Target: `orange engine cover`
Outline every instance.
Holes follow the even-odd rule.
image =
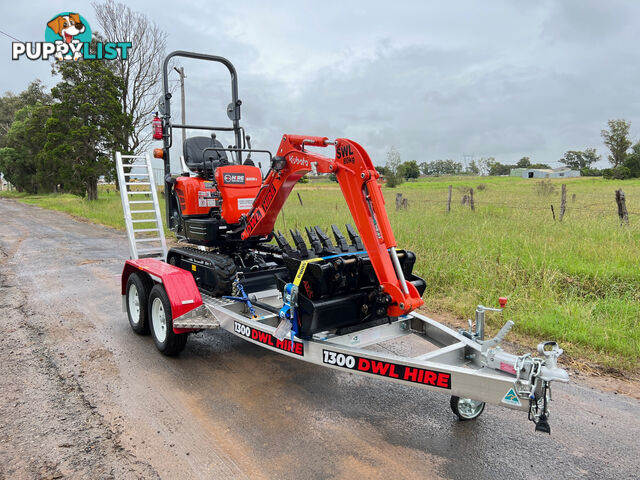
[[[201,216],[210,214],[211,209],[220,206],[220,201],[215,183],[200,177],[177,177],[174,189],[177,196],[182,216],[187,217],[197,215]]]
[[[227,223],[232,224],[238,223],[241,215],[248,213],[252,206],[254,200],[262,184],[262,176],[259,167],[244,165],[229,165],[216,168],[215,177],[218,189],[222,196],[222,217]]]

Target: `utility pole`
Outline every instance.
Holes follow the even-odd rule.
[[[186,123],[185,98],[184,81],[185,77],[184,72],[184,67],[174,67],[180,76],[181,94],[181,122],[184,126]],[[186,138],[186,130],[183,126],[182,131],[182,144],[184,145]]]

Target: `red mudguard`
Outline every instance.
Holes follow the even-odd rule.
[[[139,271],[143,272],[148,275],[154,282],[163,284],[171,304],[172,314],[172,318],[177,318],[202,305],[202,298],[191,273],[187,271],[156,259],[146,258],[147,259],[127,260],[122,273],[121,282],[121,291],[122,295],[126,295],[126,287],[129,276],[133,273]],[[174,328],[174,332],[178,334],[193,330]]]

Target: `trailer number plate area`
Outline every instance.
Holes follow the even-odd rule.
[[[239,334],[258,342],[271,347],[296,354],[300,356],[304,356],[304,346],[302,342],[293,341],[293,350],[291,347],[291,339],[278,340],[275,336],[236,321],[234,323],[234,331]]]
[[[328,350],[323,350],[323,363],[330,365],[391,378],[447,389],[451,389],[451,375],[447,373],[403,365],[340,353]]]

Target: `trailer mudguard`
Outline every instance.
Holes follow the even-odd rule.
[[[162,283],[170,300],[173,319],[177,318],[203,305],[202,298],[194,279],[191,273],[183,269],[166,263],[157,259],[145,258],[144,259],[126,260],[121,279],[121,291],[122,295],[126,295],[126,287],[129,276],[133,273],[141,271],[148,275],[154,283]],[[183,333],[190,330],[173,328],[175,333]]]

